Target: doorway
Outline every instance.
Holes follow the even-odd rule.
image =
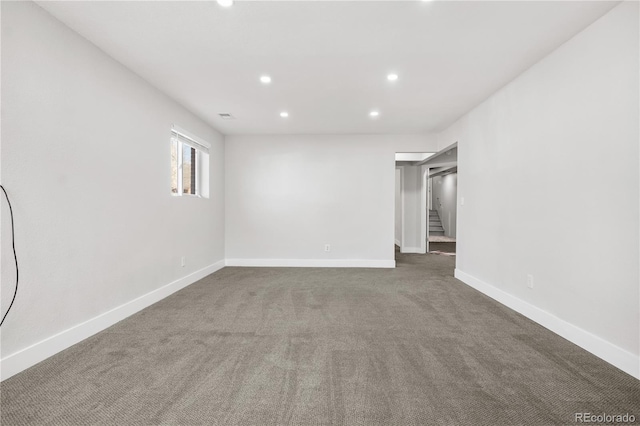
[[[428,253],[455,255],[456,251],[457,227],[457,143],[454,144],[440,151],[429,158],[423,165],[426,169],[425,177],[428,199],[426,203],[427,237]]]
[[[429,178],[429,192],[431,197],[428,217],[429,223],[429,251],[433,253],[452,254],[456,254],[457,218],[457,169],[446,172],[447,173],[437,174]]]
[[[426,191],[425,169],[422,164],[434,153],[420,152],[403,152],[396,153],[395,172],[395,244],[398,252],[405,253],[425,254],[428,250],[427,229],[427,212],[426,208],[428,197]]]
[[[457,220],[457,142],[449,147],[437,153],[396,153],[395,172],[395,244],[399,253],[409,253],[424,254],[428,253],[445,254],[456,254]]]

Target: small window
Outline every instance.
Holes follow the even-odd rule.
[[[209,174],[209,146],[207,143],[197,139],[174,127],[171,133],[171,193],[176,196],[189,195],[204,197],[208,198],[209,194],[208,182]]]

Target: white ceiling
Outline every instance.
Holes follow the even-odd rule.
[[[550,52],[615,6],[618,2],[574,1],[471,1],[265,1],[237,1],[233,7],[225,9],[213,2],[78,1],[58,2],[39,1],[39,5],[106,52],[225,134],[286,133],[313,134],[405,134],[434,132],[444,128]],[[274,81],[268,87],[258,80],[261,74],[269,74]],[[394,84],[386,80],[388,72],[396,72],[400,78]],[[236,120],[221,120],[217,113],[228,113],[235,115]],[[368,114],[373,108],[381,111],[378,119],[371,119]],[[284,120],[278,114],[285,109],[290,117]]]

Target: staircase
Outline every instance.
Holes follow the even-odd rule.
[[[445,234],[441,221],[438,214],[437,210],[429,210],[429,236],[444,236]]]

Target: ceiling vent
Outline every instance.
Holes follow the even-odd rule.
[[[233,114],[228,113],[220,113],[218,114],[222,119],[227,120],[232,120],[236,118],[232,115]]]

